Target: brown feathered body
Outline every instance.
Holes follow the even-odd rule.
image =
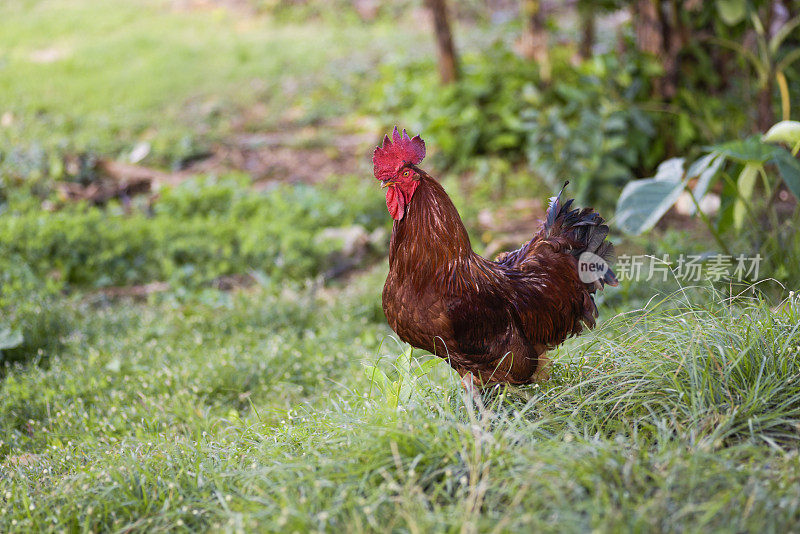
[[[453,203],[437,181],[415,167],[419,174],[419,182],[411,202],[405,208],[405,217],[394,221],[389,254],[389,274],[382,294],[383,308],[391,327],[403,341],[447,359],[452,367],[461,374],[471,373],[481,385],[502,382],[524,385],[546,377],[547,350],[563,342],[568,336],[580,333],[584,326],[593,327],[598,314],[592,294],[605,283],[617,284],[611,269],[598,281],[588,284],[581,281],[578,270],[578,256],[587,250],[611,261],[613,246],[604,240],[609,230],[600,216],[591,209],[569,210],[572,200],[562,205],[560,195],[552,200],[545,220],[533,239],[517,250],[502,254],[493,262],[473,253],[467,232]]]

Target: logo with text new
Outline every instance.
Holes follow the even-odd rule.
[[[598,280],[602,280],[610,268],[607,262],[601,257],[588,251],[581,254],[578,260],[578,271],[580,280],[586,284],[590,284]]]

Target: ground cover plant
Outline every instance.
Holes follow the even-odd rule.
[[[662,68],[653,57],[634,55],[623,66],[607,48],[577,62],[570,42],[551,47],[553,85],[540,84],[539,71],[499,44],[520,25],[486,13],[484,3],[466,2],[455,10],[463,78],[460,86],[438,87],[433,41],[423,25],[411,24],[417,4],[382,5],[368,25],[360,3],[340,3],[262,2],[23,0],[0,4],[0,532],[525,531],[789,532],[800,529],[800,282],[793,260],[800,258],[794,190],[775,164],[764,161],[762,180],[742,195],[736,187],[745,163],[732,156],[701,192],[721,196],[730,221],[721,227],[664,210],[656,227],[640,236],[622,235],[620,216],[610,218],[619,254],[715,254],[725,250],[766,256],[756,285],[707,282],[627,280],[598,299],[599,327],[553,351],[552,379],[536,386],[487,390],[482,411],[465,398],[457,377],[445,363],[395,340],[380,307],[390,220],[370,172],[369,150],[380,140],[386,121],[405,120],[430,132],[429,151],[479,250],[533,229],[532,219],[562,173],[575,173],[579,193],[613,208],[626,181],[651,175],[678,148],[686,169],[715,149],[760,142],[737,133],[748,113],[714,123],[689,106],[693,92],[676,98],[665,116],[648,109]],[[160,178],[136,195],[121,187],[102,201],[84,192],[115,179],[97,170],[108,160]],[[341,160],[343,152],[353,161],[316,176],[306,170],[316,159]],[[283,154],[279,172],[252,174],[273,152]],[[747,30],[745,18],[735,26],[714,20],[734,42]],[[791,172],[790,143],[769,148]],[[711,95],[706,111],[728,109],[731,101]],[[699,191],[688,169],[674,183]],[[730,78],[736,91],[749,88],[747,78]],[[781,233],[767,233],[772,209]]]

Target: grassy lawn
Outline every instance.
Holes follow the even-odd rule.
[[[346,277],[325,279],[340,246],[320,237],[322,229],[358,226],[378,236],[389,227],[383,197],[369,175],[337,177],[316,185],[282,185],[254,192],[245,173],[196,177],[160,191],[158,197],[95,206],[59,201],[54,177],[38,171],[21,172],[17,161],[38,150],[48,158],[84,152],[122,158],[141,140],[153,145],[145,164],[162,167],[237,131],[259,132],[335,119],[355,121],[366,94],[356,82],[383,55],[431,49],[430,36],[384,23],[282,22],[234,10],[180,9],[176,1],[17,0],[0,4],[0,116],[7,116],[0,134],[0,532],[323,531],[600,532],[784,532],[800,530],[800,301],[794,292],[769,301],[751,295],[731,300],[722,288],[640,284],[607,291],[598,328],[556,349],[551,381],[538,386],[486,391],[484,412],[464,400],[458,378],[446,364],[396,341],[382,314],[380,292],[386,273],[386,236]],[[109,296],[108,288],[164,282],[166,289],[140,298]],[[661,249],[703,250],[704,244],[681,231],[662,236]],[[472,223],[483,205],[455,190],[456,200]],[[222,291],[219,281],[237,277],[248,280]]]
[[[129,151],[138,140],[152,143],[154,161],[193,149],[192,144],[217,139],[236,128],[263,129],[280,120],[289,110],[294,120],[309,121],[324,117],[341,117],[357,103],[343,85],[352,74],[370,67],[372,62],[395,46],[394,28],[387,25],[277,23],[266,17],[221,9],[180,9],[181,2],[162,0],[93,2],[86,0],[13,1],[0,4],[0,77],[1,113],[10,113],[11,124],[0,130],[0,143],[21,148],[36,146],[48,149],[118,153]],[[411,39],[406,51],[430,47],[428,38],[417,44]]]
[[[762,303],[687,305],[679,296],[606,321],[599,329],[557,351],[552,381],[537,388],[488,394],[489,411],[483,415],[465,405],[455,376],[441,366],[417,378],[413,372],[404,381],[398,405],[365,373],[363,364],[379,364],[395,381],[406,375],[393,364],[402,350],[389,335],[377,297],[384,273],[382,266],[340,289],[319,293],[302,285],[208,296],[180,303],[169,297],[149,304],[111,304],[87,300],[70,304],[75,324],[62,349],[39,364],[9,369],[0,392],[3,464],[2,530],[157,530],[207,528],[226,530],[499,530],[538,529],[550,531],[622,530],[792,530],[800,519],[800,460],[796,452],[800,402],[800,304],[794,299],[776,316]]]

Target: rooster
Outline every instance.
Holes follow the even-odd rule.
[[[619,285],[610,265],[613,260],[613,245],[605,240],[609,230],[603,218],[591,208],[570,209],[574,200],[561,201],[562,191],[552,198],[544,220],[532,239],[513,252],[505,252],[491,262],[473,252],[466,228],[452,202],[439,182],[418,166],[426,155],[425,143],[419,136],[411,137],[395,128],[391,140],[387,135],[373,153],[374,175],[386,190],[386,204],[393,223],[389,254],[389,272],[382,294],[383,308],[390,326],[404,342],[444,358],[461,376],[467,391],[497,383],[526,384],[547,379],[547,351],[594,324],[598,312],[592,295],[606,284]]]

